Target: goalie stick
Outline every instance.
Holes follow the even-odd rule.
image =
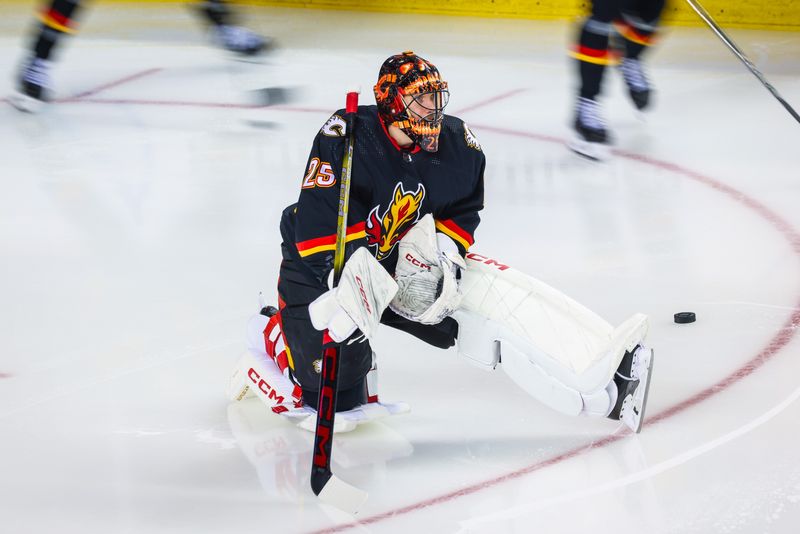
[[[367,493],[337,478],[331,471],[331,457],[338,382],[339,359],[341,352],[339,345],[334,345],[326,329],[323,335],[323,344],[328,345],[323,351],[322,360],[317,415],[310,481],[312,491],[323,501],[354,515],[367,497]],[[347,137],[341,175],[338,216],[333,268],[333,288],[338,284],[345,261],[345,251],[347,222],[354,141],[354,134],[359,92],[357,89],[347,92],[345,116]]]
[[[778,92],[766,79],[750,60],[726,34],[716,23],[701,4],[696,0],[686,0],[689,5],[734,54],[735,54],[755,77],[761,82],[792,116],[800,124],[800,116],[794,109]]]

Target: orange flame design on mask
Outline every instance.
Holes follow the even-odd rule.
[[[425,92],[439,91],[448,90],[448,82],[442,81],[437,73],[432,75],[421,76],[405,85],[402,89],[403,93],[407,95],[412,95]]]
[[[382,216],[378,218],[378,212],[380,205],[373,207],[366,223],[367,244],[377,246],[376,259],[381,260],[387,257],[392,251],[396,244],[405,234],[419,216],[419,210],[425,195],[424,185],[420,184],[415,192],[408,192],[403,189],[402,183],[397,183],[393,195],[393,200]]]
[[[396,75],[392,73],[389,73],[384,75],[379,79],[374,88],[376,100],[381,101],[386,100],[389,96],[389,91],[393,83],[395,83],[397,79]]]

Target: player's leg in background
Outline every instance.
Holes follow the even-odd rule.
[[[200,0],[196,5],[198,12],[211,29],[213,41],[219,46],[227,50],[242,56],[253,56],[274,46],[274,42],[270,39],[262,36],[236,23],[235,15],[228,2],[224,0]]]
[[[616,27],[622,39],[624,46],[623,57],[621,63],[621,70],[631,97],[637,109],[643,110],[650,104],[651,86],[643,68],[641,56],[653,43],[659,20],[665,4],[665,0],[627,0],[622,9],[622,16]]]
[[[581,27],[578,38],[571,55],[576,60],[579,82],[574,121],[573,125],[576,137],[570,144],[571,148],[580,154],[593,159],[605,159],[610,139],[598,101],[606,67],[616,62],[615,52],[609,46],[610,36],[613,30],[612,22],[620,15],[620,0],[595,0],[592,4],[592,11]]]
[[[54,0],[44,6],[38,16],[38,21],[35,27],[30,44],[21,66],[15,86],[16,92],[11,99],[11,103],[20,110],[30,112],[38,111],[49,98],[51,62],[61,40],[65,35],[75,33],[76,19],[82,4],[82,0]]]

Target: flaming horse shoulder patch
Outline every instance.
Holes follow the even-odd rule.
[[[346,121],[340,116],[334,113],[328,120],[321,129],[322,134],[329,137],[344,137],[346,134]]]
[[[406,191],[400,181],[394,189],[392,201],[379,218],[380,204],[372,209],[366,222],[367,245],[376,247],[376,259],[380,261],[390,255],[397,243],[419,218],[420,210],[425,194],[425,187],[420,183],[415,191]]]
[[[482,151],[482,148],[472,130],[468,127],[466,123],[463,123],[464,131],[464,137],[467,145],[475,150]]]

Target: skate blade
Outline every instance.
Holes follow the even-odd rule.
[[[576,136],[567,141],[567,147],[577,154],[592,161],[601,162],[608,161],[611,157],[611,150],[609,146],[605,144],[589,142]]]
[[[45,105],[44,101],[40,100],[18,92],[14,92],[9,96],[8,100],[11,105],[20,111],[33,114],[39,113]]]
[[[636,433],[640,433],[644,421],[651,380],[654,358],[654,352],[651,348],[650,351],[650,359],[644,385],[644,392],[641,398],[641,406],[639,412],[638,423],[633,431]],[[641,383],[639,387],[642,387]]]

